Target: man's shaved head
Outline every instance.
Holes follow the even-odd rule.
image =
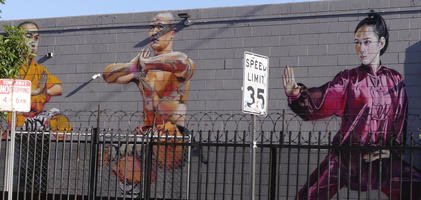
[[[159,21],[163,24],[174,24],[176,21],[176,19],[174,15],[170,12],[161,12],[163,13],[159,13],[152,18],[151,22],[154,23],[158,22]]]

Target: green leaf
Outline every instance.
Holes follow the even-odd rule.
[[[27,32],[21,28],[16,28],[18,27],[12,26],[4,25],[4,29],[7,34],[0,36],[0,78],[16,78],[17,74],[19,71],[22,65],[26,63],[29,57],[31,57],[32,53],[30,49],[26,44],[27,41],[25,40],[24,36]]]

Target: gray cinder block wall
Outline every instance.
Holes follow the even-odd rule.
[[[196,62],[196,70],[191,83],[187,107],[190,114],[200,112],[241,113],[242,59],[244,50],[266,55],[270,58],[269,105],[269,113],[278,113],[288,108],[281,81],[282,68],[286,65],[294,66],[298,81],[310,86],[318,86],[330,80],[341,70],[352,68],[359,64],[354,48],[354,30],[357,24],[372,9],[382,14],[389,26],[390,42],[388,50],[382,57],[382,64],[397,70],[405,77],[409,100],[409,114],[421,114],[421,94],[420,89],[421,65],[421,0],[346,0],[342,1],[327,1],[236,7],[229,7],[170,11],[176,14],[186,12],[191,15],[192,25],[184,28],[176,34],[174,49],[185,53]],[[103,109],[114,111],[142,111],[142,100],[138,90],[134,84],[122,85],[105,83],[101,78],[93,81],[71,97],[65,98],[66,95],[90,79],[93,74],[101,73],[108,64],[116,62],[127,62],[138,53],[145,43],[141,42],[147,37],[150,20],[157,12],[101,15],[40,19],[28,19],[40,25],[40,48],[37,60],[62,81],[64,93],[61,97],[53,97],[46,107],[77,111],[96,110],[99,103]],[[25,20],[0,21],[1,24],[12,24],[16,25]],[[49,50],[54,52],[54,57],[47,59],[45,56]],[[411,130],[420,132],[416,123],[412,123]]]
[[[188,12],[191,16],[192,24],[176,34],[174,49],[185,53],[196,62],[196,71],[191,84],[188,105],[189,112],[209,111],[241,113],[242,59],[243,51],[250,51],[268,56],[270,60],[270,74],[269,113],[279,112],[288,107],[283,91],[280,77],[282,68],[286,65],[295,66],[297,80],[311,86],[318,86],[328,81],[341,70],[358,66],[358,59],[355,55],[353,45],[353,32],[357,23],[372,9],[383,14],[387,21],[390,31],[390,43],[388,51],[382,57],[383,64],[397,70],[405,76],[410,98],[410,113],[421,113],[421,105],[417,100],[420,96],[418,79],[420,75],[420,37],[421,21],[420,17],[421,0],[355,0],[351,1],[323,1],[238,7],[228,7],[187,10],[174,10],[173,13]],[[66,95],[91,78],[94,73],[102,73],[107,65],[114,62],[127,62],[139,52],[147,35],[149,21],[157,12],[83,16],[40,19],[28,19],[40,25],[40,48],[37,59],[62,81],[64,92],[62,96],[52,98],[46,107],[56,107],[62,110],[95,110],[100,103],[103,109],[134,111],[142,111],[141,97],[135,84],[122,85],[105,83],[102,79],[97,79],[71,97],[65,98]],[[1,24],[19,24],[22,20],[16,21],[0,21]],[[54,51],[54,57],[48,59],[44,57],[48,51]]]

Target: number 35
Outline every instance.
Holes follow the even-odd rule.
[[[247,106],[250,107],[251,107],[251,105],[255,103],[255,92],[253,87],[248,85],[247,90],[251,92],[250,95],[250,97],[252,101],[247,103]],[[265,102],[263,94],[264,94],[264,89],[258,88],[257,89],[257,99],[260,99],[262,102],[262,107],[264,107]]]

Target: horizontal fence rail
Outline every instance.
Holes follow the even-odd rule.
[[[98,112],[66,112],[60,113],[72,123],[72,129],[63,131],[41,130],[18,130],[16,134],[14,180],[14,195],[19,199],[92,199],[101,197],[107,199],[250,199],[250,177],[252,172],[256,174],[255,191],[256,199],[326,199],[330,196],[333,199],[419,199],[421,176],[419,158],[421,148],[419,140],[420,129],[416,126],[420,120],[419,115],[409,115],[408,120],[408,129],[401,139],[406,141],[405,145],[390,141],[378,144],[335,143],[334,138],[340,126],[340,119],[332,118],[321,121],[305,122],[293,114],[284,112],[268,115],[257,120],[257,140],[256,167],[254,172],[250,171],[251,126],[252,120],[250,116],[239,114],[200,113],[183,116],[186,126],[170,131],[156,128],[142,129],[142,115],[119,112],[101,112],[99,127],[97,122]],[[5,178],[6,157],[9,138],[7,127],[2,129],[4,134],[0,146],[0,178]],[[6,195],[4,182],[0,182],[3,200]]]

